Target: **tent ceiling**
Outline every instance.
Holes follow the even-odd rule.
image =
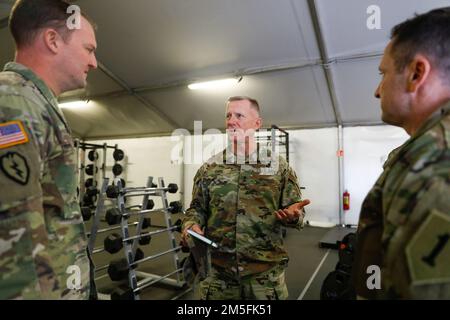
[[[119,0],[78,1],[82,7],[94,16],[99,28],[99,35],[105,29],[105,36],[100,37],[98,55],[103,57],[102,62],[109,67],[121,78],[131,86],[136,87],[162,82],[168,82],[182,78],[211,77],[242,69],[289,62],[302,62],[319,58],[313,37],[303,39],[296,17],[296,11],[290,1],[256,0],[233,0],[221,1],[199,0],[182,1],[178,0],[133,0],[132,4]],[[98,4],[102,2],[112,10],[105,10]],[[132,66],[130,59],[132,55]]]
[[[13,3],[14,3],[14,0],[0,0],[0,20],[6,17],[8,17],[9,13]]]
[[[179,124],[184,128],[193,129],[193,121],[203,121],[203,127],[223,129],[225,122],[225,100],[232,95],[243,95],[258,96],[265,125],[275,124],[287,127],[298,126],[319,125],[324,123],[331,125],[335,122],[323,72],[322,67],[306,67],[306,68],[287,70],[249,76],[244,77],[242,81],[231,88],[211,91],[191,91],[185,87],[179,88],[171,88],[149,92],[143,96],[163,109],[170,118],[177,117],[181,120]],[[204,119],[211,119],[206,123]]]
[[[345,107],[341,109],[342,117],[347,124],[367,124],[376,123],[381,116],[381,112],[378,101],[374,97],[374,93],[379,81],[381,78],[378,74],[378,70],[379,58],[365,61],[356,61],[349,63],[338,64],[334,66],[336,78],[336,90],[341,105]],[[364,75],[364,80],[361,82],[361,75]]]
[[[204,129],[224,127],[224,101],[231,95],[249,95],[258,99],[262,106],[265,123],[288,127],[302,127],[380,123],[379,102],[372,96],[379,79],[377,68],[383,50],[388,41],[390,28],[404,19],[437,7],[450,5],[450,1],[428,0],[315,0],[150,0],[79,0],[75,1],[98,23],[97,40],[99,45],[97,56],[101,67],[89,75],[87,89],[64,94],[60,100],[89,99],[93,101],[91,109],[76,110],[68,109],[64,111],[75,133],[85,138],[112,137],[167,133],[178,127],[192,130],[194,120],[202,120]],[[226,76],[243,76],[243,81],[231,88],[212,91],[191,91],[186,88],[187,83],[200,80],[221,78]],[[13,58],[13,46],[5,26],[0,25],[0,37],[1,43],[0,64]],[[371,5],[378,5],[381,10],[381,30],[370,30],[366,27],[367,9]],[[0,21],[6,17],[13,1],[0,0]]]
[[[450,0],[429,0],[425,1],[421,0],[341,0],[337,1],[329,0],[316,0],[317,8],[324,31],[324,40],[327,46],[330,57],[348,56],[351,55],[376,52],[383,52],[385,46],[390,35],[390,31],[393,26],[411,17],[416,13],[420,14],[428,11],[434,8],[450,5]],[[370,30],[367,26],[367,19],[369,16],[366,9],[372,5],[377,5],[380,9],[381,25],[381,29],[376,29]]]

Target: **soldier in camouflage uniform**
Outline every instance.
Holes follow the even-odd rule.
[[[433,11],[413,18],[393,28],[391,41],[385,51],[380,67],[383,78],[375,94],[381,101],[383,121],[404,128],[411,137],[403,145],[392,152],[385,164],[383,172],[363,202],[358,229],[358,244],[353,269],[353,277],[358,297],[373,299],[450,299],[450,98],[450,7]],[[368,266],[376,266],[380,272],[368,271]]]
[[[69,30],[66,26],[68,4],[60,1],[48,0],[24,0],[16,2],[10,15],[10,27],[17,46],[15,62],[8,63],[0,74],[0,177],[1,190],[0,199],[0,299],[88,299],[90,294],[90,264],[86,248],[87,244],[84,227],[77,198],[77,178],[76,155],[70,129],[64,116],[58,106],[56,96],[65,91],[85,87],[88,70],[97,67],[94,52],[96,45],[94,32],[90,23],[82,16],[80,29]]]
[[[183,240],[188,241],[187,230],[190,229],[204,235],[219,245],[218,249],[210,248],[211,266],[209,275],[201,281],[199,288],[200,299],[286,299],[288,295],[284,272],[288,262],[288,255],[283,246],[282,231],[283,226],[301,229],[304,213],[303,207],[308,204],[309,200],[302,201],[296,174],[284,159],[276,155],[273,161],[264,161],[255,142],[253,131],[261,127],[258,103],[253,99],[246,97],[233,97],[228,100],[226,126],[230,143],[227,149],[208,160],[198,171],[194,179],[193,196],[192,202],[183,222]]]

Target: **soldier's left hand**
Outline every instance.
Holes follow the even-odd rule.
[[[303,208],[310,203],[310,200],[306,199],[302,201],[301,201],[290,206],[284,209],[281,209],[275,212],[275,215],[277,219],[283,222],[288,223],[292,223],[296,221],[298,221],[298,219],[303,219],[305,213]]]

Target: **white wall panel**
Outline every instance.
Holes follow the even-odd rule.
[[[367,194],[383,170],[382,166],[387,159],[388,154],[394,149],[404,143],[409,137],[403,129],[391,126],[376,126],[372,127],[361,127],[345,128],[344,133],[344,146],[345,186],[348,190],[350,194],[350,210],[345,213],[345,224],[357,224],[359,217],[361,205]]]

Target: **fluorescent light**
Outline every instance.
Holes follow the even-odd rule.
[[[81,101],[74,101],[70,102],[62,103],[59,104],[59,107],[65,109],[79,109],[84,108],[88,106],[88,102],[79,100]]]
[[[226,79],[216,80],[212,81],[195,83],[188,85],[188,88],[192,90],[207,89],[215,89],[224,87],[232,85],[238,83],[237,79],[231,78]]]

